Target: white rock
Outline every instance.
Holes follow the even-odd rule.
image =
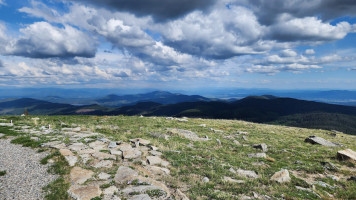
[[[288,170],[284,169],[283,169],[280,171],[275,173],[271,178],[271,180],[276,181],[280,183],[289,182],[291,181],[291,178],[290,178]]]
[[[99,180],[100,179],[101,180],[108,180],[111,176],[112,175],[102,172],[98,175]]]

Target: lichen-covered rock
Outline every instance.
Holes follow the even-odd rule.
[[[284,169],[282,169],[282,170],[275,173],[271,178],[272,181],[276,181],[280,183],[289,182],[291,181],[291,178],[290,178],[288,170]]]

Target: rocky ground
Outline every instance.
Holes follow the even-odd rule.
[[[247,131],[236,130],[210,128],[205,124],[188,123],[190,119],[160,118],[159,123],[151,126],[159,126],[162,122],[174,124],[173,128],[159,129],[160,132],[148,132],[144,134],[153,140],[132,136],[139,135],[111,124],[105,127],[98,125],[90,128],[74,124],[69,127],[61,121],[60,126],[38,125],[39,118],[31,118],[25,123],[2,123],[23,134],[32,141],[40,143],[41,149],[57,151],[63,156],[70,167],[70,171],[66,179],[71,184],[67,192],[71,198],[81,200],[101,199],[106,200],[116,200],[121,199],[134,200],[167,199],[186,200],[189,196],[193,199],[276,199],[285,199],[284,193],[288,194],[288,198],[295,195],[295,199],[316,199],[328,197],[333,199],[344,183],[348,184],[345,188],[352,198],[352,188],[356,189],[354,183],[356,153],[352,150],[346,148],[343,144],[354,144],[352,140],[356,141],[354,137],[350,137],[351,141],[345,140],[342,135],[336,142],[327,140],[321,137],[313,136],[295,138],[296,143],[279,138],[271,138],[256,131],[251,123],[242,123],[253,130],[252,134]],[[30,198],[40,198],[40,189],[55,177],[46,173],[46,166],[35,163],[44,156],[34,150],[28,151],[9,143],[9,140],[0,140],[0,150],[4,152],[12,152],[7,159],[13,157],[17,159],[5,160],[4,156],[0,157],[0,170],[15,169],[22,170],[16,164],[29,168],[28,161],[20,157],[22,151],[27,151],[23,155],[34,161],[32,170],[25,175],[26,169],[21,172],[9,172],[4,177],[0,177],[1,183],[14,181],[18,183],[18,177],[24,176],[30,180],[43,177],[47,178],[32,192],[37,195]],[[9,184],[1,187],[6,195],[14,192],[19,187],[24,189],[16,191],[26,191],[35,184],[23,182],[16,185]],[[201,129],[211,133],[206,135],[198,134],[175,123],[186,123],[194,129]],[[334,152],[334,157],[339,159],[337,166],[330,162],[329,154]],[[116,132],[124,132],[120,137],[125,136],[123,140],[118,140],[117,134],[105,134],[105,131]],[[308,149],[305,153],[294,151],[300,147]],[[287,143],[282,150],[277,141]],[[139,125],[137,132],[147,132]],[[313,157],[312,152],[317,152],[318,160]],[[17,195],[27,195],[26,192],[17,192]],[[9,179],[10,173],[19,175]],[[141,118],[133,118],[134,122],[138,123]],[[225,126],[233,122],[225,121]],[[94,130],[104,130],[102,134]],[[328,134],[328,138],[337,137]],[[50,164],[56,160],[49,159]],[[235,195],[233,191],[237,191],[239,195]],[[258,143],[254,141],[267,141]],[[289,129],[280,129],[284,131]]]
[[[46,156],[46,153],[39,153],[34,149],[23,147],[20,145],[11,144],[9,139],[0,140],[0,171],[4,171],[7,173],[3,176],[0,176],[0,199],[22,199],[35,200],[43,198],[42,187],[47,185],[57,177],[47,172],[48,165],[41,165],[40,162],[41,159]]]

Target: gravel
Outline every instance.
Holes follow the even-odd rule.
[[[23,147],[20,145],[11,144],[9,140],[0,139],[0,171],[6,170],[6,176],[0,176],[0,199],[17,199],[36,200],[43,199],[42,187],[48,185],[49,183],[57,178],[57,176],[47,173],[48,165],[41,165],[40,160],[47,155],[45,152],[39,153],[34,149]]]

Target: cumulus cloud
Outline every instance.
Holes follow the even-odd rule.
[[[314,69],[319,69],[323,68],[323,67],[316,65],[306,65],[295,63],[291,63],[293,64],[281,65],[253,65],[249,67],[246,68],[245,71],[251,73],[257,73],[269,75],[274,75],[281,72],[288,72],[299,73],[305,70]]]
[[[3,68],[5,66],[2,60],[0,60],[0,68]]]
[[[287,13],[297,18],[303,18],[309,16],[320,16],[324,20],[328,20],[344,16],[349,16],[353,17],[356,16],[356,5],[355,1],[351,0],[295,0],[291,1],[279,0],[255,0],[251,1],[241,0],[229,0],[232,4],[243,5],[251,8],[258,17],[259,21],[263,24],[268,25],[274,24],[278,19],[283,14]]]
[[[310,55],[316,54],[315,53],[314,49],[306,49],[305,52],[305,54]]]
[[[73,57],[77,56],[82,57],[94,57],[96,50],[95,39],[73,27],[65,24],[63,28],[54,26],[46,22],[37,22],[32,24],[27,27],[19,30],[24,35],[17,39],[6,46],[6,54],[26,57],[37,58],[64,57]]]
[[[104,6],[107,8],[113,8],[120,11],[127,11],[135,14],[138,16],[145,16],[149,15],[159,21],[163,21],[180,17],[195,10],[206,10],[214,4],[216,0],[163,0],[165,1],[159,0],[88,0],[90,1],[84,0],[80,0],[83,2],[91,2],[97,5]]]
[[[271,48],[269,41],[260,41],[264,28],[258,23],[256,18],[250,10],[242,7],[232,7],[229,9],[223,7],[221,8],[217,8],[208,14],[198,11],[191,13],[183,18],[169,22],[160,26],[159,30],[164,39],[164,43],[177,49],[182,52],[186,52],[193,55],[208,57],[208,58],[223,59],[230,58],[238,55],[251,54],[262,52]]]
[[[319,19],[315,17],[307,17],[303,18],[294,18],[286,20],[282,20],[279,22],[269,27],[269,31],[267,35],[267,38],[283,41],[302,41],[319,42],[338,40],[343,38],[350,32],[354,32],[354,27],[347,22],[341,22],[334,26],[328,23],[324,23]]]

